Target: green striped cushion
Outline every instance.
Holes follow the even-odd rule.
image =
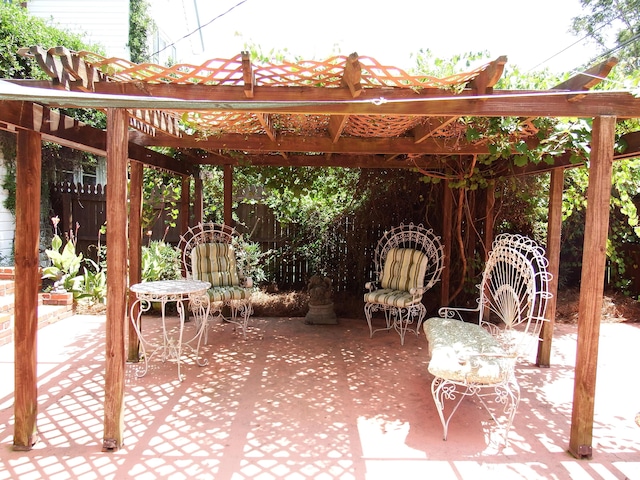
[[[237,286],[231,287],[214,287],[208,290],[210,301],[215,302],[234,300],[244,300],[248,299],[250,295],[250,291],[244,288]]]
[[[391,248],[387,254],[383,270],[381,281],[381,286],[383,289],[407,291],[413,288],[422,288],[424,285],[424,278],[428,261],[428,257],[422,252],[417,250],[404,248]]]
[[[196,245],[191,252],[192,270],[192,275],[195,280],[198,280],[210,282],[213,287],[238,286],[240,283],[236,263],[235,253],[233,247],[226,243],[208,243]]]
[[[405,291],[385,289],[379,289],[364,294],[364,303],[371,303],[394,306],[399,308],[403,308],[419,302],[420,298],[415,299],[412,295]]]

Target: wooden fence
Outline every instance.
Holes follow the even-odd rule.
[[[364,282],[371,279],[372,250],[383,229],[383,226],[368,226],[366,234],[372,241],[362,243],[362,237],[365,233],[356,228],[353,217],[346,217],[329,231],[312,239],[304,238],[296,224],[281,224],[266,205],[241,203],[235,211],[238,221],[237,228],[247,239],[259,243],[263,252],[268,252],[264,265],[269,281],[274,281],[282,290],[300,290],[305,288],[309,278],[316,273],[325,273],[333,279],[335,291],[363,292]],[[55,184],[50,189],[53,214],[61,218],[59,229],[63,232],[75,231],[77,223],[77,250],[90,258],[95,258],[100,229],[106,220],[106,191],[100,186],[65,184]],[[174,245],[178,244],[180,218],[172,221],[178,226],[166,229],[169,220],[162,204],[154,206],[157,218],[146,240],[164,240]],[[308,261],[310,244],[319,239],[322,246],[318,247],[322,264],[313,265]],[[106,245],[106,238],[102,237],[101,244]],[[359,240],[354,248],[354,237]]]

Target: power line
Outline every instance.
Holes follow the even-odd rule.
[[[165,46],[161,49],[155,52],[150,55],[152,57],[160,53],[169,48],[174,46],[178,43],[186,39],[192,35],[199,32],[205,27],[209,25],[215,21],[226,15],[236,8],[247,2],[249,0],[242,0],[231,7],[226,11],[220,14],[212,19],[208,22],[202,25],[198,26],[198,28],[188,33],[182,37],[172,43]]]

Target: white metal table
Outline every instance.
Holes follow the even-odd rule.
[[[208,360],[200,361],[200,349],[202,337],[206,330],[210,307],[207,291],[212,285],[208,282],[189,280],[164,280],[162,281],[142,282],[131,286],[130,290],[136,294],[136,301],[131,305],[130,318],[139,340],[144,366],[136,375],[140,377],[146,375],[148,368],[148,362],[157,351],[161,353],[163,362],[169,359],[176,359],[179,380],[183,380],[180,369],[182,349],[184,344],[195,350],[197,365],[202,366],[207,364]],[[162,325],[162,343],[154,344],[142,334],[140,327],[140,318],[142,314],[150,309],[153,303],[161,303]],[[177,340],[172,336],[173,332],[167,328],[165,314],[166,304],[175,301],[179,318],[178,336]],[[183,342],[183,337],[187,305],[195,317],[196,331],[193,337]],[[148,346],[153,349],[150,355],[145,354]],[[192,343],[198,343],[195,347]]]

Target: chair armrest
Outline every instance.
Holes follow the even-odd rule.
[[[422,288],[411,288],[409,291],[409,293],[413,296],[421,296],[429,289],[425,287],[420,287]]]
[[[365,283],[365,288],[369,290],[370,292],[374,290],[378,289],[377,283],[378,282],[372,281]]]
[[[438,315],[443,318],[455,319],[457,320],[464,321],[462,314],[464,312],[468,313],[472,313],[479,312],[479,308],[475,308],[473,309],[469,308],[457,307],[441,307],[438,311]]]

